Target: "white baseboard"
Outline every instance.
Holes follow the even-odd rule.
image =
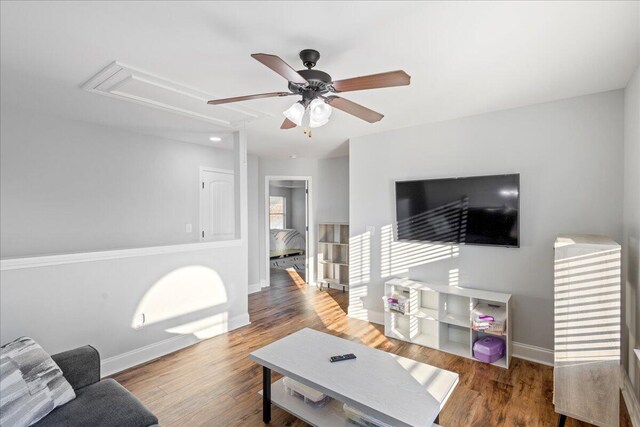
[[[203,341],[191,334],[180,335],[114,356],[101,360],[101,376],[106,377],[165,355],[187,347],[201,341]],[[230,319],[227,324],[227,332],[250,324],[248,313]]]
[[[262,287],[260,283],[256,283],[254,284],[250,284],[248,287],[248,293],[250,294],[258,292],[262,289]]]
[[[635,393],[634,388],[627,373],[625,369],[621,365],[621,375],[622,379],[621,384],[621,389],[623,397],[633,425],[635,427],[640,427],[640,403]]]
[[[122,354],[101,360],[101,377],[109,376],[127,369],[181,349],[201,341],[193,335],[179,335],[174,337],[136,349],[127,352]]]
[[[546,365],[550,366],[554,366],[554,354],[552,350],[540,347],[530,345],[513,341],[512,346],[513,352],[512,356],[522,359]]]
[[[263,287],[261,288],[268,287],[267,280],[265,279],[261,279],[260,282],[260,286]]]

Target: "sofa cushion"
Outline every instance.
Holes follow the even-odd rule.
[[[76,399],[54,410],[45,418],[33,425],[38,427],[59,426],[71,427],[88,426],[96,427],[105,426],[134,427],[150,426],[158,423],[158,419],[136,398],[116,381],[111,379],[106,379],[96,383],[82,388],[76,391]]]
[[[0,350],[0,394],[2,398],[0,402],[0,425],[19,427],[31,425],[44,417],[57,407],[75,398],[74,390],[64,377],[61,370],[48,354],[34,341],[27,337],[22,337],[3,346]]]
[[[88,345],[52,355],[51,357],[61,369],[65,378],[75,390],[100,381],[100,357],[98,351],[92,346]]]

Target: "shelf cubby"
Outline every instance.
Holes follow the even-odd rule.
[[[339,227],[339,243],[344,244],[348,244],[349,242],[349,228],[348,224],[340,224]]]
[[[439,310],[439,293],[429,290],[421,290],[417,292],[419,292],[420,296],[420,307],[435,310]]]
[[[426,346],[433,346],[439,342],[439,324],[436,320],[428,318],[421,318],[419,321],[420,330],[418,335],[412,339],[414,340],[412,341],[421,343]]]
[[[470,328],[458,326],[451,324],[440,322],[440,338],[439,345],[441,350],[466,357],[470,354],[471,348]]]
[[[440,294],[440,321],[449,324],[468,328],[470,325],[471,303],[468,297],[446,294]]]
[[[335,234],[335,228],[336,230],[335,224],[320,224],[319,227],[318,239],[320,243],[336,243]]]
[[[506,310],[508,317],[510,312],[508,312],[509,308],[507,303],[502,303],[500,302],[477,298],[472,298],[471,301],[472,307],[476,307],[479,304],[485,304],[502,307]],[[474,334],[474,339],[487,335],[505,337],[510,334],[510,330],[507,324],[507,327],[503,333],[499,333],[487,331],[473,331],[475,335]]]

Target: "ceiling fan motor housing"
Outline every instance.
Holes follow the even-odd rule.
[[[316,50],[312,49],[304,49],[298,54],[303,63],[303,65],[309,69],[313,68],[316,64],[320,57],[320,53]]]
[[[307,104],[318,96],[329,92],[332,79],[328,73],[318,70],[312,69],[316,64],[320,57],[320,53],[316,50],[310,49],[304,49],[299,53],[300,58],[307,69],[296,71],[309,83],[305,86],[295,83],[289,82],[289,88],[292,93],[300,93],[303,97],[303,102]]]
[[[289,87],[290,91],[296,93],[300,93],[305,101],[307,99],[311,100],[319,95],[329,92],[329,87],[332,82],[332,78],[328,73],[318,70],[307,69],[298,71],[301,76],[307,80],[308,84],[307,86],[298,85],[298,84],[290,82]]]

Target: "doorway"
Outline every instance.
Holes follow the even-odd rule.
[[[298,283],[308,283],[313,282],[313,267],[312,263],[314,247],[312,237],[310,200],[311,202],[311,178],[304,176],[266,176],[265,181],[265,208],[266,276],[267,286],[276,285],[283,282],[289,283],[291,279]]]

